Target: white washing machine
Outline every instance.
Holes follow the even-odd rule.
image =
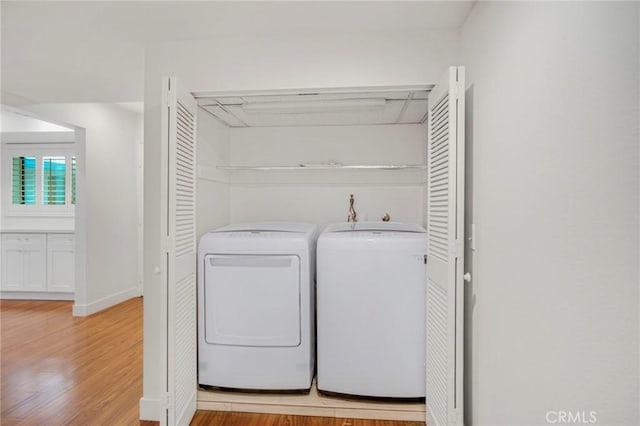
[[[263,390],[301,390],[310,388],[314,372],[314,319],[315,247],[318,231],[316,225],[297,223],[254,223],[227,226],[206,234],[200,240],[198,258],[198,286],[199,384],[219,387]]]
[[[384,222],[359,222],[329,225],[318,239],[317,258],[317,387],[322,391],[373,397],[420,398],[425,396],[426,272],[425,256],[427,244],[426,231],[419,225]]]

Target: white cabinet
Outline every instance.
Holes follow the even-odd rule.
[[[75,289],[75,264],[74,235],[70,233],[12,233],[2,233],[2,242],[0,254],[1,264],[0,290],[6,293],[19,292],[24,293],[27,298],[27,292],[36,293],[41,297],[47,293],[73,293]]]
[[[46,245],[46,235],[42,234],[10,234],[2,236],[2,291],[27,291],[38,292],[47,291],[47,285],[46,270],[47,264]]]
[[[75,288],[75,265],[74,236],[70,234],[54,235],[50,233],[47,237],[47,291],[52,292],[74,292]]]
[[[23,247],[19,237],[11,236],[6,236],[2,235],[2,265],[1,267],[2,275],[1,279],[2,283],[2,290],[9,291],[22,290],[24,287],[24,275],[25,271],[24,264]]]

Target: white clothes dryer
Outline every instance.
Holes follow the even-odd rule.
[[[227,226],[206,234],[200,239],[198,255],[198,313],[199,357],[198,368],[200,384],[219,387],[262,390],[298,390],[309,389],[314,375],[315,351],[314,338],[315,246],[318,232],[317,225],[298,223],[252,223]]]
[[[318,239],[317,256],[317,344],[318,358],[317,384],[320,391],[375,397],[420,398],[425,397],[426,270],[425,259],[427,244],[426,231],[419,225],[384,222],[359,222],[329,225]]]

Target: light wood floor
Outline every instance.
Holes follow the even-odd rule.
[[[15,425],[153,425],[158,423],[138,420],[138,406],[142,391],[142,298],[136,298],[109,309],[88,317],[72,317],[72,302],[0,300],[0,424],[4,426]],[[425,423],[315,417],[198,411],[191,425],[264,426],[417,426]]]

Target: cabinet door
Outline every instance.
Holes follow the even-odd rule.
[[[47,268],[46,263],[46,236],[33,234],[22,237],[24,261],[24,282],[23,291],[36,291],[41,292],[47,290],[46,273]]]
[[[2,250],[1,254],[2,262],[2,270],[1,289],[4,291],[20,291],[24,290],[24,284],[25,278],[24,274],[25,268],[23,250],[22,237],[14,235],[2,235]]]
[[[75,288],[75,268],[74,235],[49,235],[47,242],[47,290],[50,292],[74,292]]]

